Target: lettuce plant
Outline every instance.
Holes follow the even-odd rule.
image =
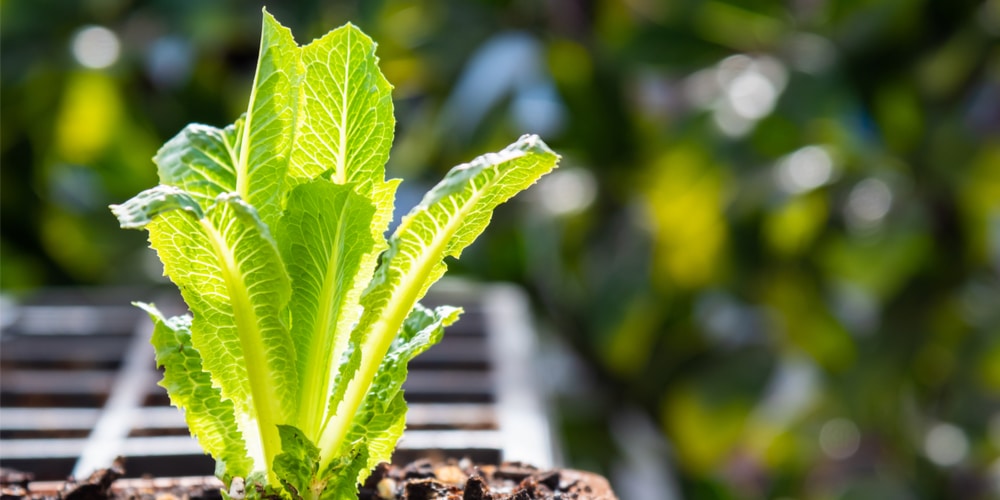
[[[123,228],[146,229],[168,277],[177,285],[192,315],[167,318],[151,304],[137,304],[153,318],[156,361],[164,370],[162,382],[175,406],[182,408],[191,432],[218,463],[217,474],[227,483],[246,484],[246,496],[277,495],[294,498],[348,498],[376,463],[387,460],[404,430],[406,407],[401,389],[408,360],[441,339],[443,328],[456,320],[461,310],[451,307],[425,308],[417,304],[432,283],[445,273],[445,257],[456,257],[485,229],[495,208],[554,168],[559,158],[536,136],[526,135],[504,149],[455,167],[405,216],[389,239],[385,238],[398,181],[383,178],[394,130],[391,87],[378,69],[374,42],[350,23],[304,46],[297,45],[290,32],[265,11],[259,59],[246,113],[225,129],[192,123],[164,145],[155,157],[160,184],[111,209]]]

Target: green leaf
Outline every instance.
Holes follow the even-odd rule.
[[[203,217],[203,211],[197,201],[188,193],[175,187],[161,185],[145,190],[124,203],[119,205],[111,205],[111,210],[118,220],[121,227],[128,229],[140,229],[146,227],[152,220],[158,214],[179,209],[189,211],[197,218]]]
[[[266,468],[280,447],[276,424],[284,423],[293,411],[297,384],[294,347],[280,315],[290,295],[290,284],[274,242],[253,208],[234,195],[224,194],[199,219],[187,211],[162,212],[148,225],[151,247],[156,248],[166,273],[179,288],[194,317],[192,332],[193,345],[201,353],[205,370],[211,373],[213,382],[221,388],[223,397],[233,401],[237,419],[257,469]]]
[[[457,257],[488,226],[494,208],[528,187],[556,166],[559,158],[538,136],[526,135],[500,152],[483,155],[468,163],[453,168],[402,221],[392,238],[371,284],[362,297],[364,311],[352,337],[352,343],[360,347],[352,354],[361,358],[361,362],[348,362],[346,368],[359,370],[355,376],[348,374],[343,378],[351,379],[331,421],[326,427],[319,441],[324,464],[330,459],[344,440],[349,420],[360,406],[378,368],[377,362],[384,357],[409,312],[426,291],[446,271],[445,256]]]
[[[286,210],[278,223],[276,236],[293,285],[293,293],[289,305],[292,321],[291,333],[298,353],[300,390],[297,411],[298,425],[307,435],[317,437],[324,419],[330,387],[339,362],[347,347],[352,327],[360,315],[358,304],[361,293],[369,281],[381,247],[371,235],[370,228],[376,211],[372,201],[354,192],[354,185],[337,185],[322,178],[296,187],[289,196]]]
[[[179,316],[166,319],[154,305],[136,302],[135,305],[148,313],[154,324],[154,330],[151,342],[154,346],[157,366],[163,368],[163,378],[159,383],[167,392],[172,404],[182,410],[191,434],[197,438],[200,445],[219,462],[224,463],[227,471],[232,475],[245,476],[250,473],[253,463],[247,454],[246,447],[235,421],[235,414],[232,402],[222,398],[220,390],[213,386],[210,375],[202,369],[202,361],[199,352],[192,347],[190,335],[191,316]]]
[[[347,24],[302,48],[301,60],[305,71],[301,97],[301,122],[292,156],[291,176],[301,179],[312,179],[329,170],[331,179],[338,184],[356,183],[360,194],[369,197],[384,180],[384,167],[389,155],[395,126],[390,85],[379,70],[375,43],[355,26]]]
[[[473,242],[486,228],[496,207],[533,184],[539,178],[555,168],[559,158],[537,135],[526,135],[498,153],[488,153],[468,163],[454,167],[403,219],[390,241],[390,247],[379,268],[372,285],[363,298],[363,304],[373,312],[365,319],[375,320],[375,311],[399,312],[397,305],[405,305],[407,311],[446,270],[443,259],[447,256],[458,258],[464,248]]]
[[[345,439],[345,443],[363,442],[368,449],[368,463],[357,480],[362,483],[372,468],[380,462],[389,460],[404,430],[407,406],[403,398],[402,386],[407,376],[407,365],[416,356],[440,341],[444,333],[444,328],[454,323],[462,312],[460,308],[441,306],[431,311],[417,303],[404,323],[402,330],[391,345],[389,351],[383,359],[364,402],[353,419],[352,426]]]
[[[348,433],[345,442],[358,442],[366,449],[367,461],[359,471],[359,475],[355,478],[356,482],[361,483],[369,476],[376,465],[381,462],[388,462],[406,428],[407,405],[402,391],[398,391],[388,400],[380,400],[377,405],[373,402],[366,402],[359,411],[352,423],[352,428]]]
[[[358,194],[371,200],[377,209],[369,225],[372,239],[376,242],[371,254],[376,256],[385,250],[384,234],[392,218],[394,195],[400,180],[385,181],[385,166],[391,148],[395,124],[392,99],[392,88],[379,69],[375,43],[355,26],[347,24],[301,48],[301,62],[304,73],[300,89],[299,122],[289,168],[289,181],[293,184],[307,182],[323,174],[336,184],[352,184]],[[369,279],[378,261],[366,258],[359,273]]]
[[[200,199],[209,201],[223,193],[236,191],[236,166],[239,160],[238,151],[243,121],[239,120],[236,124],[222,129],[199,124],[190,124],[161,147],[153,159],[157,166],[161,184],[179,188]]]
[[[332,461],[330,465],[322,469],[320,475],[326,482],[325,488],[319,496],[320,500],[341,500],[353,498],[358,498],[358,484],[356,480],[362,473],[368,462],[367,449],[362,443],[358,444]]]
[[[318,470],[319,450],[305,435],[302,431],[292,425],[279,425],[278,430],[281,441],[282,453],[275,458],[273,465],[274,472],[284,488],[293,499],[318,498],[325,484],[319,483],[314,483]]]
[[[260,55],[247,111],[236,123],[223,129],[197,124],[189,125],[160,149],[153,161],[157,162],[161,184],[178,187],[195,197],[211,200],[223,193],[234,192],[255,208],[263,221],[270,226],[280,214],[292,148],[296,140],[300,105],[299,86],[303,71],[300,59],[300,50],[290,32],[265,11],[261,38]]]
[[[281,25],[265,9],[258,64],[246,114],[244,119],[239,150],[239,160],[236,166],[236,193],[257,210],[262,221],[268,226],[272,225],[280,214],[284,185],[292,147],[295,142],[299,103],[298,88],[302,73],[299,47],[295,42],[289,29]]]

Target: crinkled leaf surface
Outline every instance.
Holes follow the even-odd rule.
[[[314,483],[318,470],[319,451],[303,432],[291,425],[280,425],[278,429],[282,445],[282,453],[275,458],[273,466],[274,470],[286,492],[294,499],[311,498],[318,497],[323,488],[323,483]]]
[[[221,195],[200,220],[189,212],[176,210],[159,214],[148,226],[151,246],[156,249],[164,266],[165,272],[179,288],[194,317],[192,328],[192,344],[202,355],[204,367],[221,389],[223,397],[232,400],[248,446],[256,460],[276,455],[279,445],[276,425],[285,421],[293,411],[297,386],[294,347],[279,314],[290,296],[290,284],[273,240],[253,209],[234,195]]]
[[[367,285],[386,245],[383,235],[391,219],[397,182],[383,180],[395,125],[390,85],[379,70],[375,42],[349,23],[301,48],[302,81],[299,91],[299,121],[288,174],[290,184],[306,184],[290,191],[287,210],[277,232],[280,247],[293,279],[295,296],[291,302],[294,335],[301,354],[307,345],[323,346],[298,357],[301,380],[299,425],[307,435],[318,438],[321,427],[328,419],[330,386],[339,371],[339,363],[360,312],[359,297]],[[333,184],[349,186],[359,197],[322,183],[316,178],[325,177]],[[359,232],[361,223],[367,225],[368,236]],[[324,196],[336,197],[337,201],[321,201]],[[314,212],[320,208],[330,209],[330,213]]]
[[[241,121],[222,129],[200,124],[190,124],[161,147],[154,158],[158,171],[161,184],[179,188],[205,202],[209,202],[221,194],[236,191],[236,166],[239,161],[239,146],[243,122]]]
[[[302,48],[301,58],[305,73],[301,88],[301,124],[292,157],[291,176],[300,179],[312,179],[329,170],[332,181],[339,184],[356,183],[362,195],[370,197],[377,183],[384,183],[384,167],[389,155],[395,125],[391,95],[391,86],[379,70],[373,41],[353,25],[347,24]]]
[[[295,141],[299,107],[298,90],[301,73],[300,49],[295,42],[289,29],[284,27],[265,11],[258,64],[246,114],[244,118],[239,149],[239,161],[236,166],[236,193],[257,210],[265,224],[271,226],[280,214],[284,186],[292,147]]]
[[[181,316],[167,318],[152,304],[134,303],[147,312],[155,325],[151,342],[154,346],[157,366],[163,367],[164,375],[159,385],[166,389],[172,404],[183,410],[185,420],[193,436],[197,438],[200,445],[218,461],[223,462],[229,474],[245,477],[251,471],[253,464],[247,453],[243,439],[235,420],[235,413],[232,402],[222,398],[220,390],[213,386],[210,375],[202,369],[201,355],[192,346],[190,335],[191,316]]]
[[[344,443],[363,442],[368,449],[368,463],[362,469],[362,476],[357,479],[362,483],[372,468],[380,462],[389,460],[394,449],[405,428],[406,406],[403,396],[402,386],[407,376],[407,365],[416,356],[440,341],[444,333],[444,328],[456,322],[462,310],[454,307],[441,306],[431,310],[417,304],[407,318],[400,333],[392,343],[388,352],[382,360],[371,387],[361,407],[355,415]]]
[[[379,69],[375,43],[355,26],[349,23],[301,48],[301,64],[304,72],[300,87],[299,124],[289,166],[289,182],[295,184],[309,181],[321,175],[338,184],[353,184],[356,192],[372,201],[377,209],[368,229],[377,243],[370,255],[363,261],[359,272],[368,279],[377,263],[377,255],[385,249],[384,234],[392,217],[393,201],[398,180],[385,181],[385,164],[388,159],[395,127],[392,98],[392,88]]]
[[[369,230],[375,214],[375,208],[369,199],[356,193],[353,184],[339,185],[322,178],[298,186],[292,190],[276,233],[282,256],[294,286],[289,308],[293,319],[291,332],[297,352],[300,387],[297,422],[307,435],[317,436],[324,419],[330,387],[338,363],[347,347],[351,329],[360,314],[358,303],[361,292],[368,282],[377,256],[375,252],[377,245]]]
[[[487,226],[496,207],[532,184],[555,167],[559,157],[536,135],[526,135],[500,152],[483,155],[468,163],[454,167],[403,220],[390,241],[390,246],[370,288],[366,292],[362,302],[367,311],[362,323],[377,325],[386,322],[394,333],[412,306],[445,271],[444,256],[459,257],[463,249],[474,241]],[[404,316],[394,320],[382,315],[383,311],[400,312],[399,305],[405,306]]]
[[[444,261],[445,256],[457,257],[487,226],[495,207],[531,185],[540,177],[555,168],[559,158],[538,136],[526,135],[500,152],[483,155],[468,163],[453,168],[402,221],[392,238],[371,284],[362,297],[363,313],[352,335],[352,342],[361,348],[354,350],[353,356],[361,358],[348,361],[345,370],[359,370],[351,379],[333,417],[320,439],[319,445],[323,454],[335,451],[343,441],[347,430],[346,423],[360,406],[379,365],[365,359],[382,360],[410,311],[431,285],[442,276],[446,268]],[[323,457],[325,463],[333,455],[329,454]]]
[[[320,476],[326,482],[325,488],[319,496],[320,500],[337,500],[357,498],[358,493],[356,480],[362,473],[368,462],[367,452],[368,448],[361,443],[357,443],[353,448],[337,457],[327,466],[321,469]]]
[[[200,204],[188,193],[175,187],[160,185],[142,192],[120,205],[111,205],[111,209],[118,219],[122,228],[139,229],[146,227],[153,219],[158,214],[179,209],[191,212],[193,216],[200,219],[204,214]]]

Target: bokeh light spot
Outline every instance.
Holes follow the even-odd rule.
[[[846,212],[849,220],[856,225],[862,227],[868,227],[876,225],[887,215],[891,208],[893,200],[893,195],[888,185],[879,179],[869,178],[858,183],[851,191],[847,203]]]
[[[71,45],[71,50],[78,63],[87,68],[100,69],[109,67],[118,60],[120,53],[120,43],[116,34],[109,29],[99,26],[85,26],[78,31],[73,38]]]
[[[536,201],[549,213],[553,215],[569,215],[581,212],[592,204],[597,194],[596,182],[589,171],[581,169],[560,169],[541,179],[534,192]]]
[[[727,97],[733,110],[742,117],[755,120],[768,115],[773,109],[778,93],[774,85],[763,75],[756,71],[748,71],[736,77],[727,88]]]
[[[788,193],[799,193],[811,190],[826,184],[832,177],[834,164],[831,155],[822,147],[813,145],[802,148],[790,154],[778,162],[775,174],[780,187]]]
[[[968,438],[960,428],[952,424],[940,423],[931,428],[925,437],[924,444],[924,451],[929,460],[938,465],[944,467],[956,465],[965,458],[969,450]]]
[[[738,138],[744,136],[752,130],[758,121],[772,113],[787,82],[787,69],[779,60],[768,56],[751,57],[743,54],[737,54],[721,60],[715,67],[704,74],[696,74],[684,82],[684,94],[696,106],[710,106],[714,109],[713,120],[718,130],[724,135],[731,138]]]
[[[822,450],[827,456],[836,460],[842,460],[850,457],[856,453],[860,445],[860,431],[854,422],[845,418],[838,418],[827,421],[821,428],[819,438],[819,443]]]

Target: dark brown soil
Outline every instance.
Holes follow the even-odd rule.
[[[477,466],[466,460],[436,464],[422,459],[402,467],[380,464],[360,489],[359,500],[528,500],[571,499],[616,500],[606,480],[596,474],[564,469],[541,470],[532,466],[516,462],[507,462],[498,466],[488,465]]]
[[[541,470],[526,464],[510,462],[499,465],[474,465],[468,460],[435,463],[422,459],[402,467],[380,464],[359,491],[359,499],[367,500],[617,500],[605,479],[595,474],[567,469]],[[124,473],[124,462],[120,458],[110,468],[97,471],[84,481],[48,482],[31,482],[30,475],[5,469],[0,471],[1,500],[141,500],[220,500],[222,483],[213,477],[138,479],[121,479]]]
[[[0,487],[2,491],[3,500],[30,498],[57,498],[65,500],[95,500],[111,498],[113,484],[125,474],[123,458],[117,458],[110,468],[97,470],[83,482],[68,480],[59,487],[54,489],[51,483],[45,483],[45,492],[36,492],[35,483],[31,482],[31,475],[7,469],[0,471]]]

